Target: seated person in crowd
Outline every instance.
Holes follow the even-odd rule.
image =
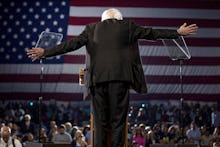
[[[87,141],[86,143],[85,138],[82,132],[83,131],[77,130],[75,134],[75,137],[72,143],[72,146],[75,147],[87,147]]]
[[[70,144],[72,142],[72,138],[70,134],[66,132],[65,131],[65,125],[61,124],[58,129],[58,133],[53,136],[52,141],[52,142],[57,143],[65,143]]]
[[[190,128],[186,133],[189,143],[193,143],[199,145],[200,145],[201,137],[201,133],[199,129],[195,123],[196,122],[192,122],[190,126]]]
[[[32,121],[31,123],[31,116],[28,114],[27,113],[24,117],[24,121],[21,125],[21,131],[23,134],[30,133],[35,134],[35,127],[33,123]]]
[[[11,129],[7,126],[3,126],[1,129],[1,136],[0,143],[0,147],[14,147],[14,146],[18,147],[22,147],[22,145],[18,139],[15,139],[10,136],[11,134]]]
[[[133,146],[136,146],[137,144],[142,147],[144,147],[146,143],[146,138],[142,131],[140,127],[136,127],[134,131],[133,140],[132,142]]]

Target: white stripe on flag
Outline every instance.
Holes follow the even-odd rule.
[[[196,34],[191,35],[188,37],[196,38],[194,37],[199,38],[220,38],[220,28],[199,28],[198,33]],[[70,36],[76,36],[78,35],[84,30],[85,26],[83,25],[70,25],[69,24],[68,29],[67,35]],[[178,28],[180,26],[176,26],[176,28],[174,27],[153,27],[156,29],[174,29],[174,30]],[[183,24],[178,24],[181,25]]]
[[[191,54],[192,58],[195,57],[220,57],[220,47],[206,47],[200,46],[202,47],[196,47],[188,46],[189,50],[189,51]],[[155,45],[151,46],[139,45],[139,48],[141,56],[169,56],[167,49],[163,46],[157,46]],[[69,55],[85,55],[86,53],[86,51],[85,46],[80,49],[72,52],[66,53]]]
[[[14,64],[10,65],[6,64],[0,64],[0,69],[4,69],[5,70],[0,70],[0,74],[14,74],[15,70],[17,74],[40,74],[40,66],[35,64]],[[83,64],[50,64],[48,65],[44,65],[44,73],[49,74],[78,74],[80,68],[84,68],[86,66]],[[219,76],[220,74],[220,66],[183,66],[183,75],[190,76]],[[145,75],[165,75],[163,76],[170,75],[179,75],[179,66],[177,65],[172,66],[170,65],[143,65],[143,68]]]

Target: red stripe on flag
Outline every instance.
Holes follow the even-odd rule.
[[[186,44],[189,46],[202,46],[206,47],[204,46],[211,47],[219,47],[220,45],[220,38],[195,38],[185,37]],[[139,40],[139,45],[159,45],[163,46],[163,44],[161,40],[153,41],[155,42],[142,40],[140,42]]]
[[[170,57],[160,56],[143,56],[141,57],[142,59],[142,63],[145,65],[178,65],[180,64],[179,61],[174,61],[169,58]],[[188,60],[184,60],[183,65],[188,65],[205,66],[209,65],[211,66],[216,65],[220,65],[220,58],[218,57],[192,57],[192,58]]]
[[[179,61],[175,61],[171,60],[168,56],[141,56],[143,65],[179,65]],[[186,60],[184,61],[184,65],[199,65],[203,66],[212,65],[220,65],[220,58],[218,57],[193,57],[189,60]],[[65,55],[64,57],[65,63],[76,64],[84,64],[85,62],[85,56],[83,55]]]
[[[182,77],[183,81],[182,80],[183,84],[219,84],[220,82],[220,76],[184,76]],[[178,76],[167,76],[163,75],[165,76],[145,76],[147,83],[154,84],[180,84],[180,77]]]
[[[15,82],[30,83],[37,83],[41,82],[39,74],[7,74],[0,74],[1,78],[0,79],[0,83],[6,82],[10,82],[15,83]],[[78,74],[44,74],[43,77],[42,82],[47,82],[58,83],[62,82],[69,83],[78,83],[79,81],[78,82],[79,77]]]
[[[0,75],[1,76],[0,83],[10,82],[13,83],[19,82],[22,83],[38,83],[41,81],[39,75],[37,74],[30,75],[26,74],[14,75],[15,74],[11,74],[7,75]],[[44,77],[42,81],[44,83],[77,83],[79,82],[79,78],[78,74],[46,74],[48,75],[44,75]],[[185,76],[184,74],[183,79],[183,83],[186,84],[219,84],[220,82],[220,76]],[[180,82],[179,76],[165,76],[167,75],[161,76],[147,75],[145,77],[148,84],[179,84]]]
[[[161,0],[157,1],[135,0],[128,0],[130,1],[124,0],[119,0],[121,1],[115,0],[108,1],[98,0],[92,0],[94,1],[88,0],[83,0],[78,1],[72,0],[71,2],[71,6],[95,6],[114,7],[149,7],[168,8],[188,8],[205,9],[210,8],[215,9],[219,9],[220,7],[220,1],[214,0],[212,1],[206,0],[200,1],[202,0],[189,1],[191,0],[186,1],[172,0],[165,0],[167,1]]]
[[[80,64],[84,64],[85,62],[85,55],[68,55],[68,54],[64,56],[64,63],[69,63]]]
[[[25,83],[36,83],[40,82],[40,78],[39,75],[35,74],[30,75],[28,74],[22,74],[18,75],[10,74],[8,75],[0,74],[1,77],[0,82],[1,83],[11,82],[14,83],[20,82]],[[42,82],[57,83],[77,83],[79,82],[79,78],[78,74],[47,74],[49,75],[44,75]],[[185,76],[184,74],[183,79],[183,83],[186,84],[219,84],[220,78],[220,76]],[[150,84],[179,84],[180,81],[179,76],[165,76],[167,75],[162,76],[158,76],[146,75],[145,78],[147,79],[147,83]]]

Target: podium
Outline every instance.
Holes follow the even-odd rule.
[[[170,59],[174,61],[179,61],[179,69],[180,85],[180,91],[181,95],[180,97],[182,102],[183,98],[183,87],[182,83],[183,85],[182,76],[182,69],[183,61],[185,60],[189,60],[191,57],[189,50],[183,37],[184,36],[182,36],[177,39],[166,39],[168,40],[163,39],[162,41],[165,47],[166,47],[169,54]]]
[[[163,44],[166,48],[169,54],[169,57],[173,60],[189,60],[191,57],[188,47],[183,36],[181,36],[177,39],[162,39]]]
[[[180,123],[181,129],[181,133],[182,139],[183,137],[184,136],[183,121],[183,111],[184,113],[183,106],[184,102],[183,95],[183,80],[182,71],[183,61],[185,60],[189,60],[191,57],[189,50],[186,44],[185,40],[183,36],[181,36],[177,39],[163,39],[162,41],[165,47],[166,47],[169,54],[170,59],[174,61],[179,61],[179,70],[180,88],[180,95],[181,111],[181,115],[180,113],[181,118]],[[184,139],[183,139],[182,140],[182,144],[184,144]]]

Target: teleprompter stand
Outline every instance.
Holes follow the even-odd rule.
[[[164,45],[167,49],[169,54],[169,57],[174,61],[179,61],[179,72],[180,90],[180,101],[181,107],[180,116],[181,134],[182,145],[183,143],[184,145],[184,133],[183,114],[184,110],[183,105],[184,105],[183,90],[183,67],[182,69],[184,60],[189,60],[191,57],[189,50],[183,37],[184,36],[182,36],[177,39],[173,39],[165,40],[167,39],[162,40],[162,41]]]
[[[40,35],[38,40],[35,46],[35,48],[42,48],[46,50],[52,47],[57,45],[62,41],[63,35],[61,33],[57,33],[51,32],[43,31]],[[43,97],[42,95],[43,89],[43,76],[44,66],[43,62],[44,58],[40,58],[40,95],[38,101],[38,110],[39,126],[38,134],[39,136],[38,141],[40,144],[41,140],[41,136],[40,134],[42,126],[41,110]]]

